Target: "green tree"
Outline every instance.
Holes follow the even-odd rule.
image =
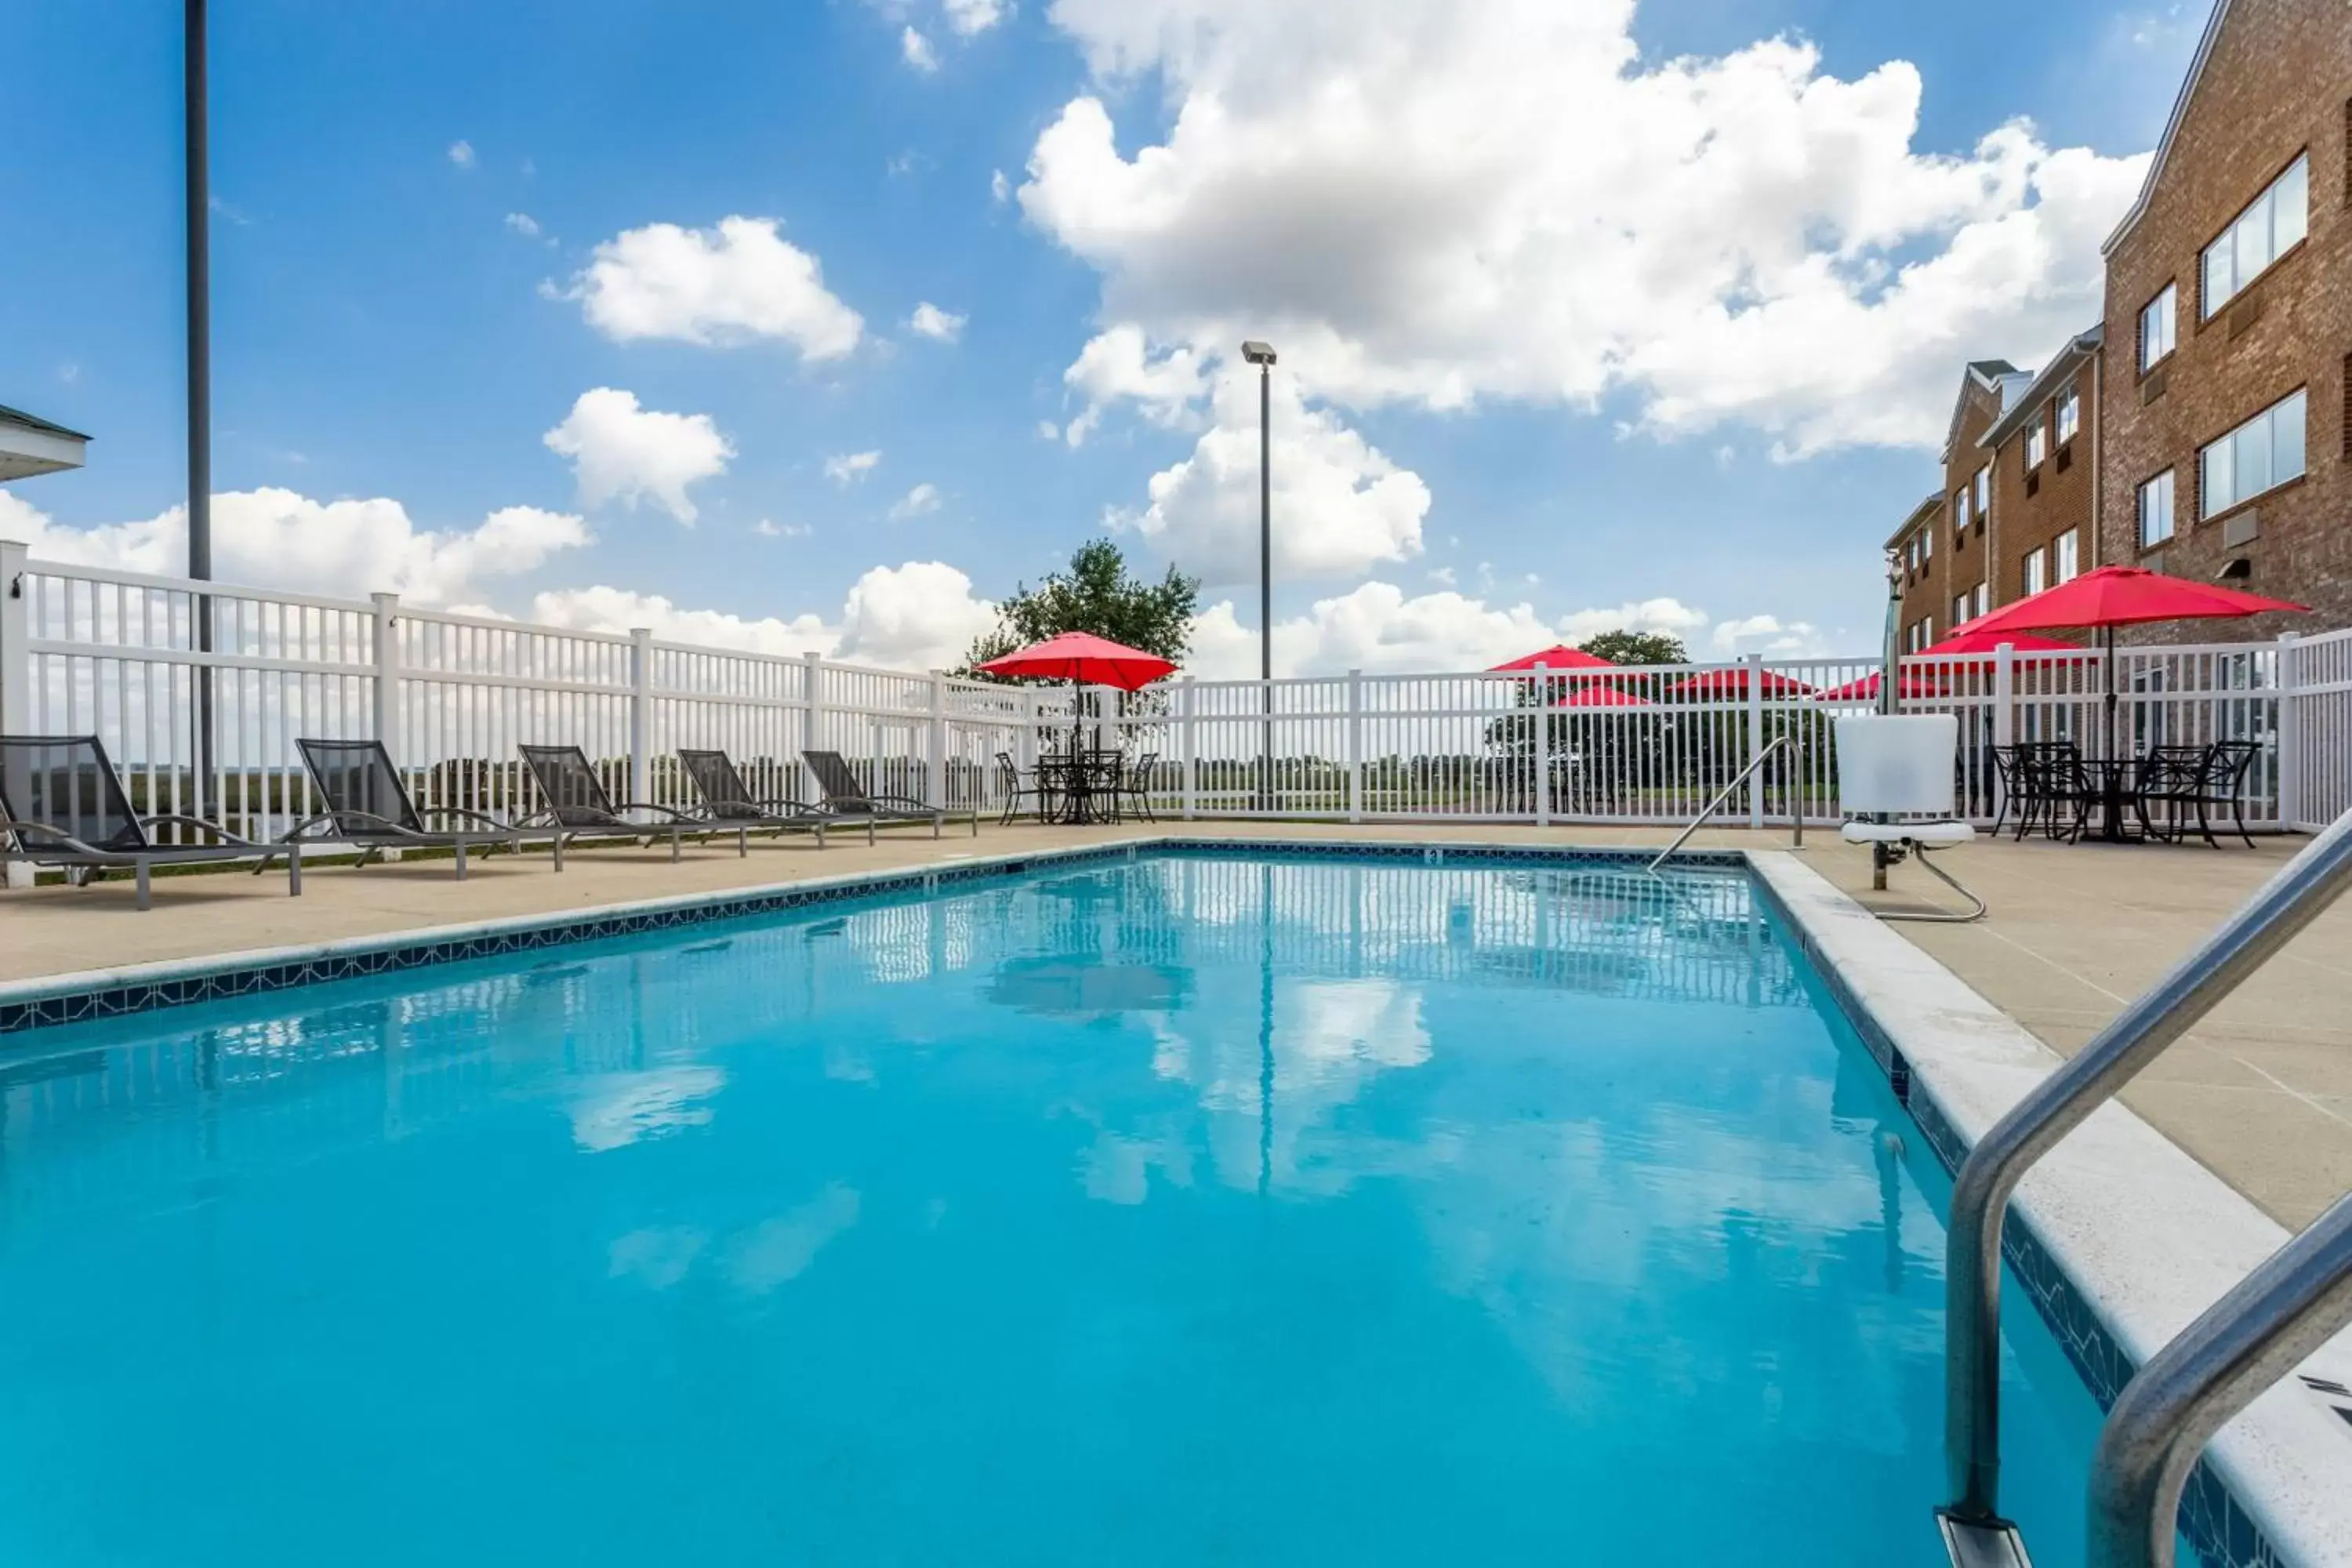
[[[1671,634],[1615,629],[1596,635],[1579,645],[1580,650],[1621,665],[1681,664],[1690,661],[1685,644]]]
[[[1050,574],[1034,588],[1023,583],[1000,606],[998,626],[976,639],[966,656],[965,673],[975,673],[979,665],[1027,645],[1066,632],[1082,630],[1181,664],[1189,651],[1192,624],[1198,605],[1200,582],[1171,566],[1156,584],[1130,574],[1119,547],[1108,538],[1087,542],[1073,552],[1066,569]]]

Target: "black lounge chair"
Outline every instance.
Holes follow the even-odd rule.
[[[454,853],[456,879],[466,879],[470,848],[519,850],[523,840],[553,837],[545,831],[535,833],[465,808],[439,805],[420,813],[381,741],[297,738],[297,747],[327,809],[299,823],[281,837],[280,842],[363,849],[362,867],[390,849],[448,849]]]
[[[842,754],[830,751],[803,751],[801,754],[815,778],[824,795],[823,809],[837,819],[862,819],[868,823],[928,822],[933,826],[935,839],[940,836],[942,825],[950,814],[947,810],[901,796],[868,795]],[[978,835],[978,812],[970,813],[973,836]]]
[[[684,770],[699,793],[709,820],[739,829],[739,847],[747,847],[749,831],[808,829],[814,832],[817,847],[823,848],[825,827],[837,818],[793,798],[761,799],[753,797],[726,751],[681,749],[677,753]],[[873,824],[867,823],[869,844],[873,838]]]
[[[580,747],[520,745],[518,749],[545,804],[541,810],[517,821],[518,827],[552,832],[559,869],[563,845],[578,839],[632,838],[647,842],[665,837],[669,840],[672,862],[678,860],[681,837],[696,832],[707,840],[713,825],[692,818],[672,808],[649,803],[614,803]],[[621,814],[629,811],[655,812],[666,820],[651,823],[634,822]]]
[[[137,814],[98,736],[0,736],[0,861],[64,868],[70,882],[86,886],[100,870],[129,867],[134,874],[136,908],[151,909],[151,868],[159,866],[223,863],[259,857],[263,866],[282,856],[288,863],[290,897],[301,894],[299,845],[260,845],[231,834],[216,824],[177,814]],[[191,845],[158,844],[149,831],[160,824],[201,830],[211,842]]]

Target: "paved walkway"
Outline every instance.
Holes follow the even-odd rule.
[[[1200,824],[1139,829],[984,828],[980,837],[887,832],[874,847],[841,834],[820,854],[803,838],[758,844],[741,859],[731,842],[688,849],[674,867],[666,849],[577,848],[556,877],[543,856],[478,861],[467,884],[454,883],[446,861],[310,870],[301,900],[287,899],[283,874],[159,878],[152,913],[134,912],[128,882],[0,893],[0,980],[509,916],[584,910],[604,904],[1164,831],[1199,835],[1611,845],[1664,843],[1664,830],[1404,826]],[[2015,844],[2004,839],[1953,853],[1946,862],[1991,903],[1992,918],[1975,927],[1897,927],[2063,1054],[2078,1047],[2292,854],[2301,839],[2259,840],[2260,849]],[[2143,1116],[2287,1226],[2300,1227],[2352,1184],[2352,906],[2329,913],[2126,1092]],[[1816,834],[1803,851],[1807,863],[1849,891],[1896,904],[1940,888],[1912,868],[1897,868],[1890,895],[1869,896],[1867,855]],[[1786,835],[1709,830],[1696,843],[1787,847]]]

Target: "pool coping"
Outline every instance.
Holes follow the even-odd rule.
[[[1084,846],[950,856],[940,861],[596,906],[0,982],[0,1035],[336,980],[656,931],[1142,855],[1274,854],[1292,858],[1622,867],[1647,862],[1654,851],[1619,847],[1524,846],[1481,840],[1385,841],[1184,837],[1146,832]],[[2003,1238],[2011,1267],[2103,1409],[2142,1361],[2288,1237],[2284,1228],[2120,1103],[2109,1103],[2054,1150],[2021,1184]],[[1943,965],[1785,850],[1729,849],[1684,852],[1677,863],[1744,870],[1795,940],[1946,1168],[1954,1171],[1972,1143],[2061,1058]],[[2188,1532],[2212,1568],[2273,1568],[2329,1563],[2329,1549],[2352,1536],[2352,1434],[2291,1378],[2266,1393],[2216,1438],[2191,1479],[2185,1511]],[[2304,1369],[2352,1384],[2352,1330],[2307,1360]]]
[[[2134,1370],[2290,1237],[2287,1230],[2119,1101],[2109,1101],[2045,1156],[2019,1184],[2002,1247],[2011,1268],[2102,1407],[2109,1407]],[[1777,850],[1745,851],[1759,885],[1895,1088],[1912,1119],[1948,1171],[2010,1108],[2060,1065],[2061,1057],[1939,963],[1791,855]],[[2210,1444],[2184,1495],[2184,1529],[2212,1568],[2277,1568],[2339,1563],[2352,1534],[2352,1431],[2291,1375],[2261,1395]],[[2352,1331],[2346,1331],[2303,1363],[2300,1372],[2352,1384]]]

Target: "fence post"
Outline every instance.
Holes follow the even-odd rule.
[[[0,539],[0,732],[25,732],[32,728],[32,706],[29,697],[33,675],[29,648],[29,607],[24,579],[27,570],[28,546],[16,542]],[[36,876],[31,866],[13,863],[5,867],[5,880],[0,886],[17,888],[32,886]]]
[[[1182,768],[1181,785],[1181,816],[1187,821],[1194,818],[1197,800],[1197,746],[1195,720],[1197,689],[1193,676],[1186,675],[1180,680],[1178,711],[1179,753]]]
[[[1533,769],[1533,806],[1537,826],[1547,827],[1550,825],[1551,808],[1549,766],[1550,755],[1548,665],[1539,661],[1534,668],[1536,699],[1533,716],[1534,730],[1531,749]]]
[[[631,639],[630,672],[631,678],[629,799],[635,802],[648,799],[652,692],[651,629],[633,627],[628,634]]]
[[[2303,712],[2295,699],[2295,679],[2299,637],[2291,633],[2281,633],[2277,639],[2277,797],[2278,824],[2282,831],[2294,831],[2303,826],[2301,761],[2304,738],[2301,731]]]
[[[400,701],[401,664],[397,624],[399,597],[397,594],[378,592],[372,595],[374,608],[373,633],[374,681],[373,710],[373,736],[398,763],[400,749],[401,706]]]
[[[1760,770],[1756,767],[1765,742],[1762,731],[1762,686],[1765,670],[1763,655],[1759,652],[1748,655],[1745,658],[1748,729],[1747,765],[1751,769],[1747,784],[1749,827],[1760,830],[1764,822],[1764,783]]]
[[[1363,731],[1362,674],[1360,668],[1348,671],[1347,700],[1348,704],[1347,742],[1349,768],[1348,793],[1348,819],[1351,824],[1362,821],[1363,779]]]
[[[2005,641],[1997,646],[1994,668],[1992,742],[1996,752],[2014,744],[2015,645]],[[1989,793],[1990,815],[1998,818],[2004,808],[2005,784],[1999,765],[1995,765]]]
[[[929,718],[928,744],[929,759],[926,780],[925,804],[935,809],[944,808],[948,803],[946,782],[948,730],[945,703],[945,675],[937,669],[929,672]]]
[[[825,744],[823,700],[823,655],[817,651],[811,650],[803,652],[803,730],[801,750],[822,749]],[[794,758],[793,775],[796,779],[806,765],[800,758]],[[786,792],[796,796],[800,794],[797,786]]]

